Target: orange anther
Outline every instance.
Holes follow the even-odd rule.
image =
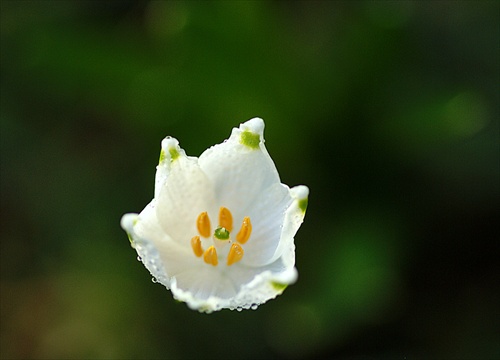
[[[211,233],[210,219],[209,218],[207,212],[203,212],[198,216],[197,221],[197,227],[198,231],[201,236],[206,238],[210,237]]]
[[[216,250],[214,246],[210,246],[205,252],[203,257],[205,262],[214,266],[216,266],[218,263],[218,259]]]
[[[252,227],[251,222],[249,217],[245,217],[242,223],[242,224],[241,228],[236,237],[237,241],[242,244],[246,243],[250,237],[252,231]]]
[[[191,245],[194,252],[197,257],[201,257],[203,253],[202,245],[201,243],[200,236],[194,236],[191,240]]]
[[[237,243],[233,243],[229,251],[227,259],[227,265],[229,266],[241,260],[244,254],[244,251],[242,247]]]
[[[227,231],[231,232],[233,228],[233,218],[231,213],[230,210],[225,207],[220,207],[219,216],[219,227],[224,227]]]

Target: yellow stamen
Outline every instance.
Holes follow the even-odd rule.
[[[241,228],[236,237],[237,241],[242,244],[246,243],[250,237],[252,231],[252,227],[251,222],[249,217],[245,217],[242,223],[242,224]]]
[[[194,236],[191,240],[191,245],[194,252],[197,257],[201,257],[203,254],[203,250],[200,238],[200,236]]]
[[[208,216],[207,212],[203,212],[198,216],[197,221],[197,228],[200,235],[206,238],[210,237],[211,231],[210,220]]]
[[[227,265],[229,266],[241,260],[244,254],[244,251],[242,247],[237,243],[233,243],[229,251],[227,259]]]
[[[224,227],[227,231],[231,232],[233,228],[233,218],[231,213],[230,210],[225,207],[220,207],[219,216],[219,225],[220,227]]]
[[[214,246],[210,246],[205,252],[203,257],[205,262],[214,266],[217,266],[218,262],[217,254],[216,250]]]

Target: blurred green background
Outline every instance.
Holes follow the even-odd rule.
[[[500,358],[498,266],[499,173],[499,3],[495,1],[376,2],[180,1],[1,1],[1,324],[0,358],[215,359]],[[138,212],[152,199],[161,138],[174,135],[190,155],[199,156],[204,149],[227,138],[232,127],[255,116],[266,119],[266,144],[285,184],[307,184],[311,190],[308,213],[296,239],[299,281],[278,298],[253,311],[200,314],[175,301],[164,287],[155,283],[137,258],[118,222],[125,212]]]

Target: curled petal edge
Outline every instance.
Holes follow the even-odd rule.
[[[138,235],[135,227],[140,221],[140,215],[135,213],[124,214],[121,220],[121,227],[126,231],[131,245],[136,251],[140,260],[148,270],[157,282],[159,282],[164,285],[168,289],[170,289],[170,280],[164,269],[160,254],[157,249],[151,241]]]
[[[173,295],[176,300],[184,302],[192,309],[204,313],[211,313],[226,308],[232,310],[257,309],[258,306],[281,295],[288,285],[294,284],[298,277],[298,272],[294,266],[282,272],[276,274],[269,270],[263,272],[257,275],[248,283],[242,286],[237,295],[229,299],[222,299],[218,297],[212,296],[205,300],[201,300],[194,297],[189,291],[185,291],[179,288],[175,278],[172,278],[171,285],[171,290]]]

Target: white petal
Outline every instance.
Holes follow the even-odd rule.
[[[185,156],[184,150],[179,147],[179,143],[177,139],[171,137],[167,137],[161,141],[161,149],[159,163],[157,166],[155,181],[155,198],[158,198],[160,190],[165,183],[168,177],[172,163],[176,160],[178,156]]]
[[[203,269],[192,269],[173,278],[171,284],[172,293],[177,300],[184,301],[193,309],[208,313],[225,308],[234,309],[245,309],[254,308],[281,294],[286,287],[297,280],[297,270],[293,267],[286,267],[282,261],[279,259],[274,263],[262,268],[252,268],[244,266],[233,266],[230,271],[220,272],[218,268],[210,267]]]
[[[282,228],[286,211],[292,201],[288,187],[279,183],[277,183],[264,190],[254,199],[252,207],[247,209],[246,214],[250,217],[252,224],[252,233],[249,240],[244,245],[245,255],[241,262],[250,266],[261,266],[269,264],[275,260],[281,255],[277,251],[282,232]]]
[[[252,281],[246,284],[232,302],[238,306],[235,307],[246,308],[254,307],[264,303],[269,300],[274,298],[282,293],[287,286],[295,282],[297,278],[297,273],[296,268],[292,267],[280,273],[276,274],[271,271],[265,271],[254,277]]]
[[[181,301],[187,302],[190,307],[194,308],[198,308],[203,304],[207,303],[211,299],[218,299],[218,301],[227,302],[237,294],[237,289],[230,278],[223,276],[219,268],[204,263],[200,258],[201,266],[191,268],[184,272],[178,274],[175,278],[175,286],[171,286],[175,298]]]
[[[290,194],[293,199],[293,201],[286,212],[279,246],[276,253],[283,257],[284,263],[288,266],[295,266],[295,252],[294,237],[304,219],[307,207],[309,191],[308,186],[300,185],[290,189]]]
[[[194,274],[209,275],[217,281],[219,273],[213,274],[213,266],[205,264],[201,258],[196,257],[191,249],[172,240],[163,230],[160,225],[156,216],[155,205],[155,199],[139,214],[127,214],[122,217],[122,226],[127,232],[131,238],[132,245],[136,250],[141,260],[157,281],[170,288],[170,284],[171,278],[176,277],[190,291],[197,292],[196,286],[202,286],[202,283],[196,281]],[[197,276],[199,280],[207,280],[203,277]],[[207,282],[206,289],[211,285]],[[202,292],[197,296],[203,296]]]
[[[254,206],[255,200],[265,189],[272,185],[280,182],[277,170],[264,145],[263,131],[264,123],[261,119],[255,118],[233,129],[230,137],[227,141],[209,148],[200,156],[199,161],[200,166],[215,186],[216,199],[220,206],[224,206],[231,210],[236,224],[241,221],[247,215],[248,209]],[[245,145],[242,138],[245,133],[257,141],[249,142],[252,146]]]
[[[249,216],[253,226],[252,236],[245,248],[246,254],[244,258],[245,263],[260,266],[272,262],[280,237],[284,214],[291,201],[287,188],[281,184],[277,170],[265,147],[263,135],[264,123],[262,119],[254,118],[232,130],[232,134],[228,140],[205,151],[200,157],[199,162],[200,166],[215,186],[216,201],[220,206],[224,206],[231,210],[233,214],[235,231],[237,231],[245,216]],[[249,137],[250,141],[244,137]]]
[[[171,163],[170,172],[166,181],[160,189],[156,209],[159,221],[164,231],[175,241],[188,247],[190,243],[190,239],[197,234],[196,221],[198,216],[201,212],[208,211],[214,214],[216,206],[212,183],[203,172],[198,165],[197,158],[188,157],[182,153]]]
[[[166,251],[169,243],[172,243],[171,239],[163,232],[156,218],[154,200],[139,214],[126,214],[122,217],[121,224],[122,228],[128,233],[132,245],[136,250],[140,259],[156,280],[164,285],[169,289],[170,283],[169,277],[163,265],[163,261],[161,257],[161,253]]]

